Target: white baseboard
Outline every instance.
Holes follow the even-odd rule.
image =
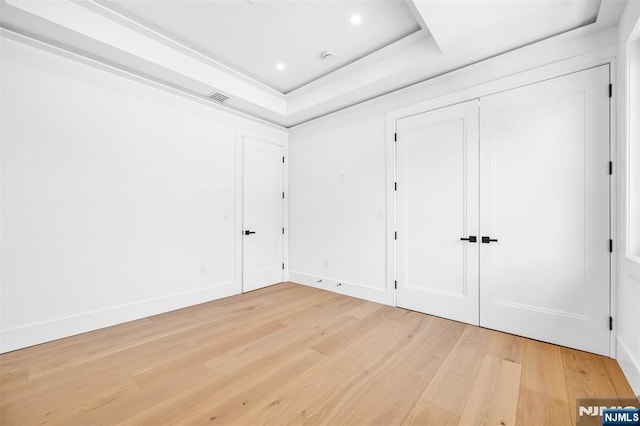
[[[618,336],[617,343],[617,360],[624,374],[631,386],[635,394],[640,397],[640,363],[630,352],[628,348],[622,340]]]
[[[289,281],[309,286],[316,288],[330,291],[382,304],[388,304],[387,294],[386,290],[369,287],[358,284],[335,280],[324,277],[305,274],[297,272],[289,271]]]
[[[30,324],[0,331],[0,354],[23,348],[122,323],[222,298],[240,293],[240,286],[232,282],[217,285],[182,293],[174,294],[116,306],[104,309],[77,314],[37,323]]]

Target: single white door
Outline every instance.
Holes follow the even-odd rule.
[[[480,243],[480,324],[486,327],[604,355],[609,355],[610,233],[609,201],[609,66],[601,66],[592,69],[485,97],[480,99],[480,237],[486,241]]]
[[[283,148],[278,145],[244,136],[243,142],[243,287],[245,292],[282,282],[283,272],[283,232]]]
[[[478,100],[471,101],[398,120],[397,125],[397,189],[396,193],[397,233],[396,251],[397,259],[397,306],[477,325],[479,320],[478,311],[478,238]]]

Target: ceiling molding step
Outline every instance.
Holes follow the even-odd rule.
[[[286,114],[286,101],[283,95],[264,90],[208,65],[139,32],[111,20],[70,0],[41,1],[21,0],[6,0],[7,4],[71,30],[107,45],[125,52],[210,86],[212,90],[220,90],[233,97],[245,99],[260,107],[283,115]]]
[[[277,126],[291,127],[362,103],[483,61],[517,51],[533,51],[528,46],[536,45],[544,50],[568,40],[587,40],[592,34],[617,25],[625,5],[625,0],[587,0],[528,2],[513,2],[430,0],[398,0],[402,6],[401,22],[412,21],[413,32],[351,61],[332,68],[309,82],[285,94],[240,68],[234,68],[233,61],[204,49],[179,33],[125,9],[111,8],[119,1],[87,0],[1,0],[0,9],[2,26],[23,35],[184,92],[208,102],[270,122]],[[205,16],[201,8],[189,9],[179,0],[166,0],[174,3],[168,17],[184,12],[180,25],[189,25],[188,17]],[[306,24],[291,19],[291,27],[273,30],[280,34],[293,34]],[[208,98],[214,91],[230,98],[222,105]],[[270,39],[257,29],[242,33],[248,37]],[[315,48],[308,57],[305,52],[297,61],[320,60]],[[314,12],[297,4],[297,9],[277,10],[282,13]],[[247,12],[236,8],[223,17],[228,21],[233,13],[243,16]],[[219,47],[227,41],[216,38],[211,45]],[[235,49],[249,56],[256,52]],[[286,70],[294,73],[295,67],[289,63]],[[531,58],[534,64],[543,56]]]

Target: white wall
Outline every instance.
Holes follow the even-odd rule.
[[[335,119],[332,126],[311,126],[294,132],[290,146],[290,226],[290,280],[384,303],[387,295],[385,279],[385,166],[385,122],[377,115],[360,117],[358,121]]]
[[[640,19],[640,2],[634,1],[628,3],[621,19],[619,29],[618,86],[616,93],[618,145],[617,154],[617,190],[618,196],[617,247],[617,312],[615,320],[617,327],[617,359],[630,382],[636,394],[640,395],[640,262],[632,258],[628,245],[629,225],[628,217],[629,195],[627,184],[628,180],[628,162],[633,160],[628,157],[629,137],[629,122],[638,123],[640,111],[628,111],[628,69],[627,43]],[[638,135],[634,135],[635,144],[638,144]],[[634,163],[636,169],[640,168],[640,164]]]
[[[0,338],[2,352],[237,293],[242,289],[236,273],[236,226],[235,158],[236,128],[242,128],[269,140],[287,141],[286,132],[233,115],[148,84],[15,40],[2,37],[2,128],[1,132],[2,212],[2,268]]]
[[[388,133],[386,116],[390,111],[434,99],[443,99],[452,93],[466,91],[468,97],[455,102],[487,94],[473,91],[475,87],[569,58],[605,51],[605,55],[614,51],[617,38],[614,28],[584,37],[577,31],[538,43],[427,81],[363,104],[293,128],[290,132],[291,167],[290,172],[291,195],[290,216],[290,277],[292,281],[340,292],[383,303],[394,304],[393,289],[392,261],[387,254],[387,244],[394,236],[379,217],[391,214],[386,204],[393,182],[386,177],[387,157],[386,148],[392,134]],[[323,266],[323,259],[329,259],[329,267]],[[344,175],[344,182],[339,181],[340,175]]]

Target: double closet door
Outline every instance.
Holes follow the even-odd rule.
[[[601,66],[583,71],[398,120],[397,125],[397,190],[396,194],[397,228],[396,256],[397,306],[600,354],[609,355],[610,290],[609,66]]]

